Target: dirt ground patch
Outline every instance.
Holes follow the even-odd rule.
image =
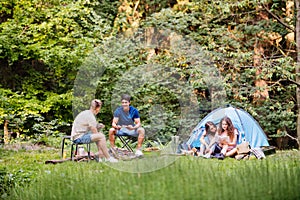
[[[13,144],[3,145],[3,149],[10,150],[18,151],[21,150],[31,151],[32,150],[52,150],[56,149],[52,147],[48,147],[43,145],[34,144],[30,143],[20,143],[16,144]]]

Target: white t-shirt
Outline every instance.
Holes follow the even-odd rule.
[[[89,131],[90,131],[90,127],[97,127],[97,123],[95,115],[93,114],[91,110],[87,110],[80,112],[76,117],[73,123],[72,130],[71,134],[72,140],[76,140],[76,139],[81,137]]]

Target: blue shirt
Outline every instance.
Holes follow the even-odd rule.
[[[129,106],[129,112],[126,112],[124,111],[122,106],[121,106],[117,108],[114,113],[114,117],[118,118],[119,119],[117,125],[133,125],[134,127],[134,119],[140,118],[138,110],[134,107],[133,106]]]

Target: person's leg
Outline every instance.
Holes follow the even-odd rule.
[[[143,141],[144,141],[145,133],[145,132],[144,128],[141,127],[137,129],[138,135],[138,140],[137,149],[141,149]]]
[[[225,157],[228,147],[228,145],[223,145],[223,147],[221,151],[221,152]]]
[[[207,153],[206,151],[204,157],[207,158],[211,158],[211,156],[215,150],[215,149],[217,145],[215,142],[213,145],[212,143],[212,145],[208,150],[207,148]]]
[[[105,158],[104,154],[103,153],[98,151],[99,152],[95,153],[95,156],[98,156],[100,158],[98,159]],[[96,143],[96,145],[97,145],[97,144]]]
[[[213,154],[217,154],[222,152],[221,151],[223,147],[221,147],[217,142],[214,147],[213,149],[212,147],[212,149]]]
[[[113,149],[115,146],[115,139],[116,129],[115,128],[111,128],[109,131],[109,137],[110,145]]]
[[[203,156],[204,155],[206,150],[206,146],[203,144],[200,145],[200,150],[198,156]]]
[[[108,159],[109,157],[110,159],[110,156],[108,152],[108,149],[106,145],[106,139],[103,133],[100,132],[96,134],[92,134],[91,137],[91,141],[95,142],[97,146],[99,155],[100,158],[100,155],[104,155],[104,157]]]
[[[225,154],[223,154],[227,157],[230,157],[236,154],[237,152],[237,148],[233,148],[230,150]]]

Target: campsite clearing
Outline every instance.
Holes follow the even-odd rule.
[[[229,158],[221,161],[214,159],[205,159],[189,156],[180,156],[176,161],[165,167],[158,170],[146,173],[129,173],[120,171],[112,168],[105,163],[87,162],[67,162],[55,165],[45,165],[44,161],[50,158],[57,159],[60,153],[53,151],[9,151],[0,149],[1,159],[0,166],[3,179],[6,188],[14,186],[15,191],[10,191],[11,197],[1,194],[4,199],[122,199],[191,199],[199,198],[208,199],[260,199],[300,199],[300,194],[299,190],[300,186],[300,152],[296,150],[284,151],[279,151],[262,160],[243,160],[239,161]],[[144,159],[125,162],[140,162]],[[8,176],[12,178],[11,182],[8,181]],[[232,185],[228,186],[229,181]]]

